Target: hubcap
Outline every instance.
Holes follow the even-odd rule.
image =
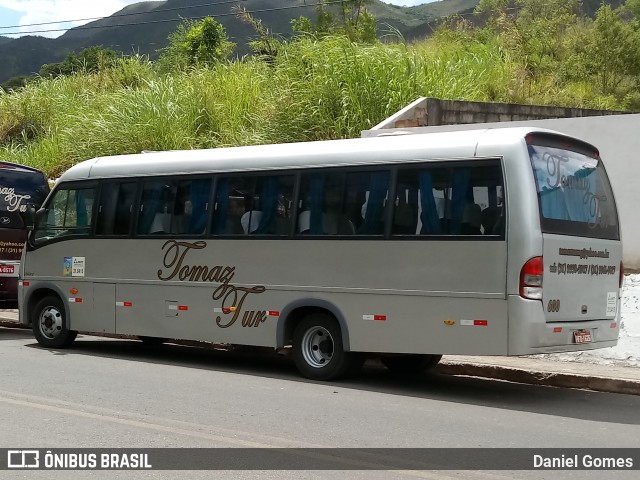
[[[334,341],[329,331],[323,327],[316,326],[307,330],[302,340],[302,352],[305,362],[309,365],[316,368],[321,368],[325,366],[331,361],[334,350]]]
[[[46,307],[41,313],[39,319],[39,328],[42,335],[48,339],[54,339],[62,332],[63,318],[61,313],[56,307]]]

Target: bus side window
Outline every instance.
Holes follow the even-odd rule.
[[[416,169],[399,169],[394,205],[392,235],[460,235],[467,236],[490,235],[504,235],[504,226],[500,223],[502,208],[502,174],[498,160],[472,165],[465,165],[449,167],[438,166]]]
[[[144,182],[138,226],[138,233],[145,235],[204,235],[208,220],[211,178],[176,181],[170,180],[150,181]]]
[[[446,233],[447,227],[447,222],[445,218],[445,211],[449,202],[447,195],[450,184],[450,172],[447,168],[432,167],[434,168],[410,169],[402,169],[398,171],[398,177],[396,189],[396,198],[392,203],[394,207],[392,229],[392,235],[442,235]]]
[[[245,235],[242,224],[244,217],[247,227],[251,216],[251,212],[254,208],[253,192],[255,181],[255,177],[249,176],[240,176],[233,178],[219,178],[216,184],[215,200],[213,216],[213,221],[212,234],[217,235]]]
[[[185,233],[197,235],[204,234],[206,229],[209,213],[209,208],[211,185],[211,178],[205,178],[181,183],[179,188],[183,191],[181,208],[185,215],[185,220],[184,225],[185,229]]]
[[[124,236],[129,235],[130,231],[136,188],[136,182],[129,182],[125,183],[105,183],[102,185],[98,210],[96,230],[96,235],[115,235]]]
[[[291,204],[293,193],[293,176],[273,176],[241,176],[234,178],[220,178],[217,183],[216,191],[212,233],[216,235],[285,235],[289,233],[291,218]]]
[[[251,215],[251,225],[250,234],[262,234],[287,235],[290,229],[291,215],[291,211],[290,207],[293,194],[293,176],[262,176],[257,178],[256,188],[254,195],[254,201],[259,208],[254,210]]]
[[[388,192],[390,172],[386,170],[382,171],[377,171],[353,173],[347,175],[347,188],[348,195],[354,194],[361,200],[360,217],[356,231],[357,235],[380,235],[384,234]]]
[[[89,235],[91,228],[95,195],[95,188],[63,188],[56,192],[47,206],[47,213],[37,225],[35,235],[35,242],[39,243],[55,237],[74,235]]]
[[[388,193],[389,171],[369,171],[347,172],[335,171],[324,173],[311,173],[303,175],[300,194],[301,202],[298,217],[297,233],[313,235],[384,235],[384,224]]]
[[[171,233],[171,213],[173,210],[176,188],[170,181],[159,180],[161,181],[150,181],[144,182],[138,221],[137,233],[144,235],[162,235]]]
[[[296,233],[304,235],[355,235],[355,227],[348,214],[345,196],[345,186],[346,176],[344,172],[335,171],[324,173],[310,173],[302,176],[300,196],[301,201],[299,206]],[[353,215],[359,215],[359,205],[353,202]]]

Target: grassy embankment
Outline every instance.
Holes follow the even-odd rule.
[[[496,44],[458,43],[441,38],[409,46],[402,44],[353,45],[341,38],[330,38],[323,41],[302,40],[287,45],[273,65],[254,59],[220,65],[214,69],[160,76],[149,62],[136,58],[123,59],[118,66],[96,74],[38,80],[17,91],[0,94],[0,158],[37,167],[53,178],[75,163],[96,156],[138,152],[144,150],[185,149],[354,137],[421,96],[464,100],[510,102],[596,108],[625,109],[623,102],[598,94],[592,82],[561,84],[552,75],[523,82],[518,60]]]

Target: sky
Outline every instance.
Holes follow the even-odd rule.
[[[0,0],[0,35],[11,37],[23,35],[30,31],[38,30],[37,35],[54,38],[64,34],[59,30],[78,26],[103,17],[108,16],[131,4],[137,3],[141,0]],[[383,0],[387,3],[403,6],[412,6],[425,3],[429,3],[437,0]],[[27,26],[40,23],[47,23],[47,25],[41,25]],[[62,22],[65,20],[79,20],[74,22]],[[42,30],[54,30],[48,32]],[[206,4],[206,0],[201,1]]]

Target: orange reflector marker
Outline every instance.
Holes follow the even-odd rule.
[[[553,330],[554,333],[561,333],[563,329],[561,328],[563,327],[554,327]]]
[[[447,325],[453,325],[455,324],[455,320],[451,319],[446,319],[445,321],[444,319],[444,324]]]
[[[475,325],[473,326],[488,326],[488,320],[474,320],[473,324]]]
[[[72,288],[71,287],[70,292],[72,295],[76,295],[78,293],[78,289],[76,288]]]

